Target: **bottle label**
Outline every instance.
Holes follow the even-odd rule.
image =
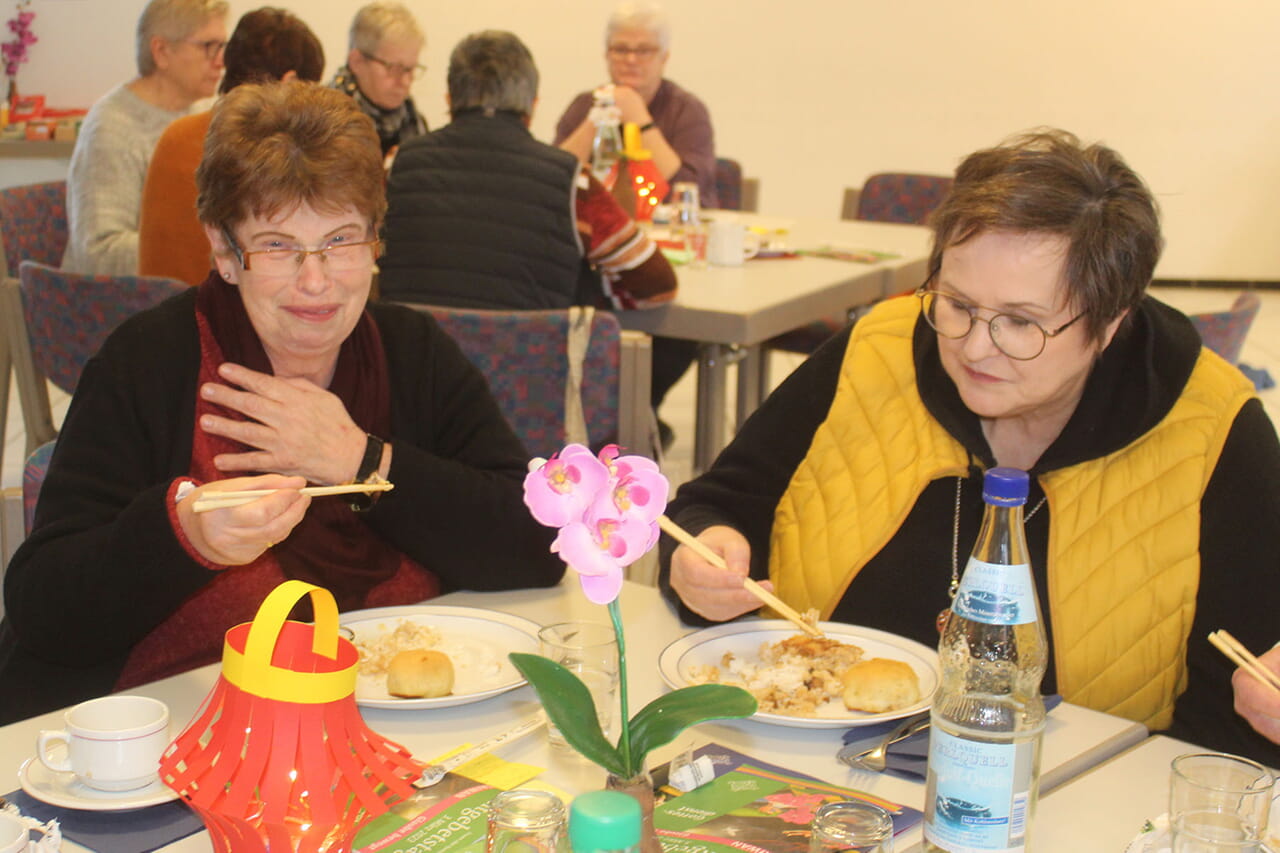
[[[1033,579],[1030,564],[992,564],[970,557],[951,608],[957,615],[976,622],[993,625],[1014,625],[1035,622],[1038,617]]]
[[[935,726],[930,734],[929,773],[925,835],[929,841],[955,853],[963,851],[1024,851],[1037,746],[1035,739],[1018,743],[986,743],[955,736]]]

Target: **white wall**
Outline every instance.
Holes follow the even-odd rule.
[[[1280,30],[1280,4],[1272,0],[1233,0],[1224,4],[1187,0],[1011,0],[859,2],[824,0],[666,0],[675,25],[668,75],[699,94],[711,107],[720,154],[740,159],[747,174],[761,178],[761,210],[785,216],[837,217],[843,189],[878,171],[950,171],[963,154],[1030,126],[1051,123],[1112,145],[1148,180],[1163,206],[1168,247],[1159,273],[1164,277],[1280,279],[1280,192],[1280,115],[1276,103],[1280,72],[1273,45]],[[533,131],[545,139],[573,93],[602,81],[602,27],[612,0],[468,0],[439,4],[409,0],[428,33],[427,74],[414,93],[433,127],[444,122],[444,70],[452,44],[468,32],[489,27],[511,29],[529,43],[542,73],[542,98]],[[145,0],[35,0],[37,44],[18,78],[23,91],[46,93],[54,105],[84,105],[132,72],[133,28]],[[359,0],[282,0],[312,26],[324,43],[331,71],[345,56],[345,28]],[[233,16],[257,5],[234,0]]]

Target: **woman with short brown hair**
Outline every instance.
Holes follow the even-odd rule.
[[[532,520],[521,503],[526,453],[497,408],[484,379],[432,320],[407,308],[368,302],[385,202],[378,142],[370,120],[343,94],[310,84],[238,86],[216,106],[199,177],[201,218],[215,253],[216,269],[202,285],[124,323],[83,371],[45,481],[32,532],[7,570],[5,622],[0,623],[0,676],[9,697],[0,714],[2,723],[217,660],[225,629],[250,619],[268,590],[288,577],[329,588],[343,610],[416,602],[455,588],[494,589],[555,584],[563,572],[546,531]],[[373,481],[379,477],[396,486],[377,500],[302,496],[301,486]],[[251,503],[196,513],[194,502],[220,491],[275,490]]]

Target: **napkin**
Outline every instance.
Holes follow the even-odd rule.
[[[890,746],[886,756],[886,771],[910,778],[921,779],[926,778],[930,728],[926,728],[916,734]],[[895,719],[876,724],[851,728],[843,735],[843,744],[854,752],[870,749],[902,723],[902,719]],[[1050,711],[1062,702],[1062,696],[1055,694],[1043,697],[1046,711]]]
[[[144,853],[162,848],[203,828],[203,822],[183,801],[177,800],[141,809],[120,812],[90,811],[57,807],[38,801],[19,789],[3,795],[4,799],[17,805],[24,815],[45,822],[53,818],[58,819],[63,837],[99,853]]]

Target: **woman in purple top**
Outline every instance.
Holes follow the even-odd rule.
[[[606,61],[623,123],[635,123],[642,131],[643,144],[652,154],[654,162],[668,182],[690,181],[698,183],[702,207],[717,207],[714,140],[709,112],[701,100],[662,75],[670,55],[670,33],[667,18],[659,7],[649,2],[625,2],[614,11],[605,30]],[[591,91],[577,95],[557,124],[555,144],[587,163],[595,128],[587,116],[594,100]]]

